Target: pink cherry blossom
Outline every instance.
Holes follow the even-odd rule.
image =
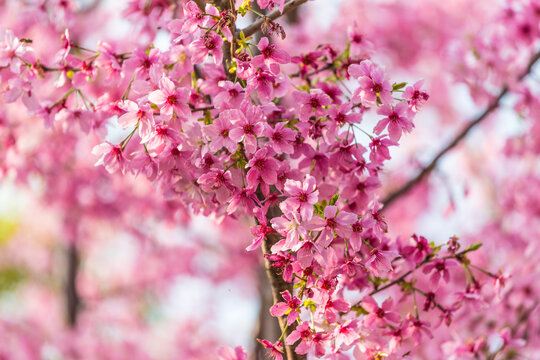
[[[267,124],[263,131],[263,135],[270,139],[268,146],[272,147],[276,153],[281,153],[292,154],[294,151],[293,143],[296,138],[296,132],[289,128],[285,127],[286,123],[282,122],[276,124],[274,128]]]
[[[287,52],[284,51],[277,48],[275,44],[270,44],[268,37],[262,37],[257,46],[262,55],[255,56],[252,60],[253,66],[260,67],[264,64],[269,67],[272,72],[277,74],[279,71],[279,64],[286,64],[290,62],[290,57]]]
[[[186,102],[188,97],[188,93],[186,89],[182,88],[177,89],[172,81],[166,77],[162,77],[159,81],[159,89],[152,92],[148,95],[148,99],[155,104],[159,106],[161,115],[172,116],[174,110],[179,116],[186,116],[190,113],[189,108]]]
[[[278,165],[276,160],[268,152],[267,148],[264,148],[257,151],[246,165],[246,168],[250,168],[246,175],[246,179],[249,187],[256,188],[259,183],[259,180],[261,180],[268,185],[272,185],[276,183],[277,179],[277,175]]]
[[[281,341],[276,341],[278,342],[272,343],[267,340],[261,340],[257,340],[262,344],[264,348],[268,349],[268,356],[276,360],[283,360],[283,345]]]
[[[430,263],[426,264],[423,268],[423,273],[427,274],[431,273],[430,279],[433,285],[438,286],[441,279],[444,279],[445,283],[450,281],[450,276],[449,267],[457,266],[456,262],[452,260],[441,259],[437,259]]]
[[[370,296],[366,296],[362,301],[362,307],[370,313],[364,317],[364,325],[369,326],[375,325],[379,327],[384,326],[389,323],[395,323],[399,322],[400,318],[398,314],[392,311],[392,300],[389,298],[384,301],[381,306]]]
[[[314,210],[313,206],[318,200],[318,196],[319,192],[316,188],[316,182],[314,177],[308,175],[303,182],[291,180],[287,180],[284,187],[284,191],[289,197],[279,205],[283,212],[288,213],[298,211],[301,215],[303,220],[309,220],[312,218]]]
[[[208,138],[211,139],[210,146],[210,150],[214,152],[219,150],[224,147],[231,153],[234,153],[238,147],[238,143],[230,138],[230,132],[233,127],[231,120],[230,112],[224,111],[220,115],[212,124],[205,127],[203,131]]]
[[[211,50],[213,59],[215,64],[220,64],[223,58],[223,53],[222,49],[223,41],[220,36],[213,32],[207,32],[199,39],[191,43],[189,47],[193,54],[191,60],[193,64],[199,64],[205,62]]]
[[[287,318],[287,324],[290,325],[295,321],[299,314],[298,310],[301,303],[300,299],[290,294],[288,290],[282,293],[282,296],[285,302],[280,302],[274,305],[270,308],[270,312],[272,316],[282,316],[288,313]]]
[[[95,166],[103,165],[109,173],[114,173],[118,171],[124,172],[126,160],[121,147],[117,145],[113,145],[109,143],[103,143],[94,147],[92,151],[93,155],[100,157],[95,164]]]
[[[262,114],[256,107],[249,107],[245,113],[245,114],[238,110],[226,110],[227,118],[233,122],[233,127],[231,130],[229,135],[231,139],[237,143],[243,141],[247,155],[254,153],[257,147],[257,137],[261,135],[264,127],[262,123]]]
[[[350,75],[358,79],[360,86],[353,95],[353,101],[360,101],[367,106],[375,103],[379,97],[383,104],[392,104],[392,98],[391,93],[392,87],[390,81],[386,79],[384,72],[370,61],[367,60],[362,62],[358,65],[354,64],[349,67],[348,71]]]
[[[310,116],[320,117],[326,115],[326,111],[325,107],[331,104],[331,98],[323,92],[313,91],[309,94],[298,92],[294,92],[293,95],[298,105],[298,109],[299,117],[301,121],[305,121],[309,120]]]
[[[334,238],[334,232],[340,236],[347,237],[350,232],[349,226],[356,222],[357,218],[355,214],[343,211],[338,212],[337,206],[327,206],[324,211],[324,219],[317,217],[312,220],[309,227],[312,230],[321,232],[317,241],[318,245],[324,248],[328,247]]]
[[[370,249],[369,258],[365,261],[365,266],[376,276],[380,276],[384,272],[388,272],[393,270],[391,262],[397,255],[397,253],[390,251],[384,251],[377,248]]]
[[[387,116],[378,122],[374,129],[375,134],[380,134],[388,125],[388,129],[390,140],[397,142],[401,137],[402,131],[410,132],[414,127],[413,123],[407,118],[407,108],[405,104],[399,103],[393,108],[389,105],[384,105],[378,110],[378,114]]]

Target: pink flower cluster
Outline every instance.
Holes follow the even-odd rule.
[[[419,344],[430,339],[441,323],[451,324],[461,309],[470,305],[480,309],[485,303],[484,283],[487,278],[501,287],[507,279],[477,265],[468,257],[481,246],[475,244],[462,249],[455,238],[440,246],[419,235],[391,237],[379,195],[385,163],[391,158],[389,149],[414,130],[414,117],[429,98],[421,80],[412,84],[393,82],[383,67],[370,57],[375,45],[355,26],[349,30],[347,46],[324,45],[303,55],[285,51],[279,40],[264,36],[257,42],[234,27],[241,10],[189,1],[180,3],[173,17],[159,22],[170,38],[165,51],[149,46],[132,49],[117,43],[101,42],[95,51],[75,44],[66,29],[62,46],[52,58],[40,58],[27,40],[18,39],[10,29],[3,32],[0,44],[0,71],[3,101],[10,104],[20,100],[32,115],[40,117],[51,130],[83,137],[97,136],[101,141],[93,149],[97,166],[102,166],[111,174],[145,176],[176,209],[225,221],[250,219],[252,242],[244,244],[249,252],[262,248],[267,262],[291,288],[280,293],[282,300],[268,309],[272,316],[281,318],[286,325],[280,338],[258,340],[272,358],[280,360],[288,347],[297,353],[337,360],[354,358],[408,358]],[[221,360],[244,360],[248,357],[244,348],[223,348],[218,353]],[[34,90],[38,80],[53,83],[60,94],[49,96]],[[284,10],[285,1],[256,1],[261,8]],[[159,18],[166,7],[151,3],[144,11]],[[108,125],[126,136],[116,142],[106,134]],[[485,343],[479,340],[463,351],[478,353]],[[134,1],[128,15],[142,16]],[[376,119],[375,127],[365,125],[367,114]],[[93,86],[96,81],[111,91],[103,93]],[[263,27],[278,27],[268,18],[263,18]],[[248,0],[240,8],[247,11],[252,3]],[[503,333],[507,342],[515,340],[507,333]]]

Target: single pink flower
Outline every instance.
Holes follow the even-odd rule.
[[[269,124],[265,124],[265,127],[262,134],[270,139],[267,146],[272,147],[274,151],[278,154],[284,153],[288,154],[292,154],[294,150],[293,144],[296,138],[296,131],[292,130],[291,128],[285,127],[286,123],[285,122],[281,122],[276,124],[273,129]]]
[[[351,309],[350,303],[346,300],[342,298],[338,298],[332,299],[328,293],[322,293],[320,304],[320,306],[318,306],[317,313],[324,316],[326,320],[329,324],[336,323],[338,319],[337,312],[347,312]]]
[[[275,44],[270,44],[268,37],[262,37],[259,42],[257,46],[262,55],[255,56],[252,60],[252,65],[256,67],[260,67],[264,64],[269,67],[270,71],[275,74],[279,73],[280,68],[278,64],[286,64],[290,62],[290,57],[288,53],[283,50],[277,48]]]
[[[299,315],[299,308],[301,304],[301,300],[295,296],[291,296],[290,292],[286,290],[281,294],[285,302],[280,302],[274,305],[270,309],[270,314],[275,317],[280,317],[288,313],[287,320],[287,325],[291,325],[295,321]]]
[[[346,124],[356,124],[361,122],[363,117],[362,113],[356,112],[351,112],[353,105],[350,101],[339,106],[333,105],[329,108],[328,115],[329,115],[330,123],[328,130],[331,134],[336,135],[338,130]]]
[[[380,327],[385,326],[389,323],[398,323],[400,319],[399,315],[395,312],[391,311],[393,307],[393,303],[391,298],[386,299],[380,307],[372,296],[366,296],[362,301],[362,307],[370,313],[364,316],[364,324],[369,327],[374,324]]]
[[[388,160],[391,158],[390,153],[388,148],[391,146],[397,146],[398,143],[387,138],[386,134],[379,137],[373,137],[369,145],[371,151],[370,154],[370,159],[372,162],[382,164],[384,160]]]
[[[360,339],[360,336],[358,332],[358,320],[354,319],[355,320],[349,320],[343,323],[338,325],[334,330],[334,338],[336,343],[336,347],[340,348],[342,344],[349,346],[356,342],[356,341]]]
[[[395,252],[389,251],[382,251],[377,248],[373,248],[370,252],[369,257],[365,263],[366,268],[372,272],[376,276],[380,276],[382,271],[389,272],[394,270],[390,262],[399,255]]]
[[[273,231],[272,227],[268,226],[268,222],[266,221],[267,222],[262,222],[258,225],[251,227],[251,232],[254,237],[255,237],[250,245],[246,248],[246,251],[252,251],[258,249],[269,234],[273,233]]]
[[[313,333],[309,326],[309,322],[303,322],[294,329],[287,337],[285,341],[286,345],[292,345],[301,339],[300,344],[296,346],[296,352],[299,354],[304,354],[308,352],[310,348],[309,344],[313,336]]]
[[[331,104],[331,99],[328,95],[321,91],[312,90],[309,94],[297,91],[293,93],[293,99],[297,102],[299,119],[302,121],[308,121],[311,116],[321,117],[326,115],[326,111],[325,107]]]
[[[334,238],[334,232],[336,232],[339,236],[346,237],[350,234],[350,225],[356,222],[357,218],[355,214],[343,211],[337,212],[338,210],[337,206],[329,205],[324,209],[324,219],[319,217],[314,218],[311,222],[309,229],[316,231],[322,231],[316,244],[324,248],[328,247]]]
[[[229,135],[232,140],[238,143],[242,141],[244,142],[246,152],[248,155],[254,153],[257,148],[257,137],[261,135],[264,128],[263,123],[263,116],[261,112],[257,107],[249,106],[245,114],[239,110],[235,109],[231,110],[227,110],[221,113],[227,113],[227,117],[233,122],[233,127],[231,130]]]
[[[210,143],[209,147],[212,152],[216,152],[224,147],[231,153],[235,153],[238,147],[238,143],[230,138],[230,133],[233,127],[231,120],[227,111],[223,111],[218,118],[213,121],[213,123],[203,128],[203,133],[210,139]]]
[[[256,188],[259,184],[261,180],[268,185],[272,185],[276,183],[277,179],[277,171],[279,167],[278,161],[270,155],[267,148],[262,148],[256,152],[246,165],[246,168],[250,168],[246,175],[247,184],[251,188]]]
[[[363,216],[351,225],[351,232],[349,236],[348,235],[349,244],[355,252],[359,252],[363,244],[362,238],[364,235],[364,231],[368,230],[374,225],[375,221],[367,216]]]
[[[230,109],[239,108],[242,103],[246,97],[243,87],[238,83],[233,83],[230,81],[220,81],[218,84],[219,88],[219,92],[214,96],[213,103],[215,107],[222,110],[226,109]]]
[[[155,154],[159,154],[165,150],[168,145],[178,146],[182,139],[181,134],[174,129],[166,125],[162,124],[160,125],[156,125],[153,130],[146,139],[142,139],[142,143],[144,143],[148,151],[149,151]]]
[[[358,25],[355,20],[354,26],[349,26],[347,32],[348,37],[350,40],[350,52],[351,56],[363,58],[368,58],[373,52],[374,48],[374,44],[369,40],[365,34],[361,32]]]
[[[423,85],[423,80],[421,80],[416,82],[413,86],[407,86],[403,94],[403,98],[407,100],[409,105],[409,109],[413,112],[417,112],[420,107],[429,99],[429,95],[421,89]]]
[[[107,142],[95,146],[92,150],[92,154],[100,157],[98,161],[95,164],[95,166],[103,165],[108,172],[112,174],[118,171],[124,172],[126,161],[121,146],[117,145],[113,145]]]
[[[415,345],[417,346],[422,343],[422,334],[423,334],[430,338],[433,338],[433,335],[430,329],[430,324],[412,316],[409,314],[407,317],[407,326],[404,333],[406,337],[412,337]]]
[[[271,220],[272,226],[280,235],[285,236],[285,239],[275,244],[271,249],[272,252],[291,250],[297,252],[303,243],[300,240],[300,238],[306,239],[308,235],[308,231],[302,224],[299,214],[294,212],[292,213],[288,213],[279,217],[274,218]]]
[[[256,90],[259,97],[264,103],[270,102],[275,96],[274,93],[274,84],[276,80],[276,76],[272,74],[266,66],[263,66],[252,72],[252,73],[247,79],[246,92],[250,93]]]
[[[174,110],[180,116],[189,116],[191,112],[187,103],[189,95],[189,90],[186,88],[176,88],[173,82],[169,79],[165,77],[162,77],[159,82],[159,90],[152,91],[148,96],[148,100],[160,107],[160,115],[172,116]]]
[[[385,115],[386,117],[380,120],[374,128],[374,132],[379,135],[388,125],[388,129],[390,140],[397,142],[401,137],[403,131],[410,132],[414,128],[414,124],[407,118],[407,105],[402,102],[393,107],[389,105],[382,105],[377,113],[381,115]]]
[[[370,106],[376,104],[378,97],[383,104],[391,104],[393,101],[391,93],[392,89],[392,86],[389,80],[385,76],[384,72],[370,61],[368,60],[364,60],[359,65],[355,64],[349,66],[348,71],[350,75],[358,79],[359,83],[359,88],[355,90],[352,99],[354,101],[359,101],[364,105]]]
[[[423,268],[423,272],[426,274],[432,273],[430,277],[430,281],[436,286],[438,286],[441,279],[448,283],[450,280],[450,275],[448,267],[453,267],[458,265],[454,260],[448,259],[437,259],[432,262],[427,264]]]
[[[411,238],[413,245],[409,245],[404,247],[401,252],[404,258],[411,262],[411,265],[414,266],[418,265],[420,262],[424,260],[427,255],[432,253],[433,251],[427,240],[423,236],[419,236],[414,233]]]
[[[316,181],[314,177],[310,175],[306,175],[304,182],[289,180],[285,181],[284,192],[287,196],[287,199],[280,204],[281,210],[285,213],[299,211],[304,221],[309,221],[313,216],[314,209],[313,205],[318,202],[318,196],[319,192],[316,188]]]
[[[221,64],[223,57],[223,53],[222,49],[223,41],[221,37],[213,31],[209,31],[204,34],[201,38],[193,42],[189,46],[189,48],[193,53],[191,60],[192,64],[200,64],[204,62],[207,58],[211,50],[215,65],[216,64]]]
[[[150,134],[154,125],[153,110],[146,104],[142,105],[130,100],[125,100],[117,104],[119,108],[125,111],[125,113],[118,117],[118,123],[123,129],[138,126],[139,134],[141,138],[147,138]]]
[[[268,349],[268,356],[275,360],[283,360],[283,345],[281,341],[276,341],[275,343],[271,343],[270,341],[262,339],[257,339],[257,340],[264,348]]]

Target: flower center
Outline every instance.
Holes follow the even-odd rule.
[[[167,103],[171,105],[172,105],[176,104],[178,100],[177,100],[176,96],[172,95],[170,95],[167,99]]]
[[[372,90],[373,92],[378,93],[382,91],[383,89],[382,85],[377,83],[373,85]]]

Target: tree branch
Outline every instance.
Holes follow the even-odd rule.
[[[282,16],[295,9],[306,2],[308,0],[289,0],[285,5],[282,13],[277,9],[274,10],[267,15],[265,17],[271,19],[269,20],[274,20]],[[252,35],[259,31],[265,20],[265,18],[260,18],[247,27],[241,30],[247,38]]]
[[[229,28],[232,34],[233,38],[231,42],[225,41],[222,48],[223,52],[223,56],[222,63],[224,69],[225,75],[230,81],[234,81],[235,75],[229,72],[229,71],[236,48],[236,35],[237,37],[236,28],[236,12],[235,5],[233,0],[222,0],[221,6],[234,16],[234,20]]]
[[[419,173],[400,188],[389,195],[383,200],[384,208],[387,208],[399,198],[405,195],[426,177],[436,166],[438,162],[446,153],[452,149],[462,141],[474,127],[486,119],[488,115],[498,108],[501,100],[509,91],[508,86],[504,86],[498,95],[480,115],[457,134],[451,142],[438,152],[435,156]],[[530,73],[534,65],[540,58],[540,51],[532,56],[524,72],[518,77],[518,81],[520,81]]]
[[[204,12],[205,10],[205,0],[194,0],[194,1],[199,8],[200,10]]]
[[[281,293],[287,290],[293,295],[293,284],[286,282],[276,268],[272,267],[270,260],[264,258],[266,273],[270,281],[274,303],[275,304],[282,301]],[[263,242],[262,246],[263,254],[271,254],[271,247],[280,240],[280,236],[274,233],[268,235],[266,239]],[[296,354],[294,350],[297,346],[290,346],[285,344],[285,339],[283,341],[286,358],[288,360],[304,360],[306,359],[305,355]],[[276,206],[272,206],[267,213],[267,218],[270,219],[281,216],[281,210]],[[278,317],[278,320],[281,330],[284,331],[286,324],[286,317]],[[287,328],[285,338],[296,328],[296,322]]]
[[[65,289],[66,312],[68,325],[73,328],[76,326],[78,313],[80,305],[80,297],[77,289],[76,282],[79,264],[79,255],[78,250],[75,244],[71,243],[67,251],[67,273]]]

